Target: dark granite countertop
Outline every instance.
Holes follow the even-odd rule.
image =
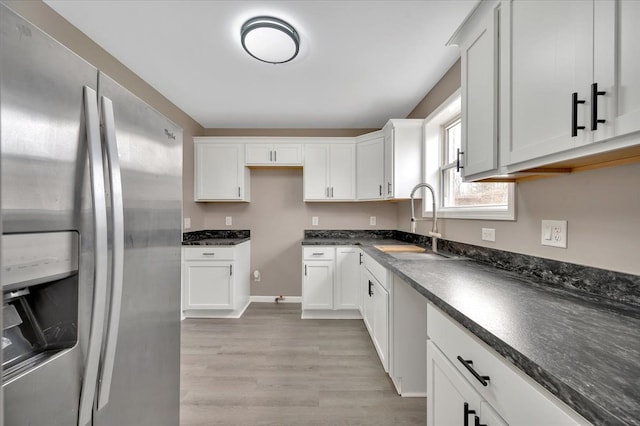
[[[222,246],[237,245],[250,240],[250,230],[202,230],[198,231],[195,231],[183,233],[183,237],[182,246],[200,246],[204,245],[209,246]]]
[[[599,303],[598,299],[544,283],[539,280],[469,259],[462,258],[445,260],[399,260],[372,247],[377,244],[402,244],[406,242],[383,237],[371,239],[364,235],[352,237],[329,235],[326,239],[311,236],[302,241],[303,245],[360,245],[367,254],[396,274],[420,293],[508,360],[591,422],[600,425],[640,425],[640,316],[613,309],[606,303]]]
[[[203,245],[212,246],[214,245],[221,246],[237,245],[250,240],[250,237],[244,238],[212,238],[197,240],[187,241],[183,241],[182,244],[184,246],[199,246]]]

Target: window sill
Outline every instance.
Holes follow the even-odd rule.
[[[504,209],[480,208],[471,208],[467,209],[463,208],[451,208],[445,209],[438,210],[437,214],[438,218],[447,219],[458,219],[481,220],[492,220],[515,221],[516,217],[515,209],[503,210]],[[431,218],[432,216],[430,210],[422,213],[422,218]]]

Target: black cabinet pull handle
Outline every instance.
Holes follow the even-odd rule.
[[[461,155],[465,154],[458,148],[457,147],[456,160],[456,172],[460,173],[460,169],[463,169],[464,167],[465,166],[461,166],[460,159]]]
[[[586,126],[578,126],[577,122],[578,108],[578,104],[584,104],[586,100],[578,100],[578,92],[573,92],[572,95],[572,104],[571,127],[571,136],[573,137],[577,136],[577,130],[584,130]]]
[[[458,361],[460,361],[465,367],[482,385],[486,387],[488,385],[487,381],[489,381],[491,377],[487,376],[482,376],[477,372],[475,370],[472,365],[474,361],[470,360],[466,360],[461,357],[462,356],[457,356]]]
[[[387,185],[388,187],[388,195],[391,195],[391,184],[389,181]]]
[[[229,266],[230,270],[230,276],[234,275],[233,274],[233,265],[231,265]]]
[[[382,196],[382,185],[379,185],[379,195]]]
[[[371,280],[368,281],[369,287],[369,295],[370,297],[373,296],[373,284]]]
[[[274,155],[274,160],[272,161],[277,162],[277,151],[273,151]]]
[[[486,426],[488,425],[484,425],[480,424],[480,418],[477,416],[475,416],[474,426]]]
[[[469,426],[468,420],[468,416],[471,414],[476,414],[476,411],[474,410],[470,410],[469,408],[469,404],[465,402],[464,405],[464,426]]]
[[[238,187],[238,197],[241,197],[241,189],[242,188]]]
[[[270,162],[274,161],[273,160],[273,151],[270,151]]]
[[[598,101],[597,97],[601,96],[606,94],[606,91],[598,91],[598,83],[593,83],[591,86],[591,131],[597,130],[598,123],[604,123],[607,121],[603,119],[598,119]]]
[[[307,275],[307,266],[305,263],[304,268],[304,273],[306,277]]]
[[[362,265],[363,263],[363,253],[359,253],[359,264]]]

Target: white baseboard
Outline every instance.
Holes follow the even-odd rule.
[[[427,393],[425,392],[413,392],[409,393],[403,393],[402,392],[401,397],[413,398],[414,397],[425,398],[427,397]]]
[[[303,319],[342,319],[351,320],[353,319],[360,320],[363,318],[358,310],[303,310],[301,317]]]
[[[250,296],[250,303],[275,303],[275,299],[280,296]],[[283,300],[279,300],[278,303],[301,303],[301,296],[283,296]]]
[[[240,318],[248,307],[250,303],[248,300],[247,303],[242,307],[238,309],[232,310],[190,310],[182,311],[182,319],[189,318],[221,318],[236,319]]]

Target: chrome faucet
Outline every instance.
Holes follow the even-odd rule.
[[[431,192],[432,200],[432,219],[433,223],[432,230],[427,234],[432,237],[432,251],[437,253],[437,239],[443,236],[438,232],[437,227],[437,222],[436,199],[434,190],[432,186],[426,183],[418,183],[412,190],[410,194],[411,204],[411,232],[414,233],[416,232],[416,220],[427,220],[425,219],[416,219],[415,214],[414,199],[415,193],[418,189],[423,188],[427,188]]]

